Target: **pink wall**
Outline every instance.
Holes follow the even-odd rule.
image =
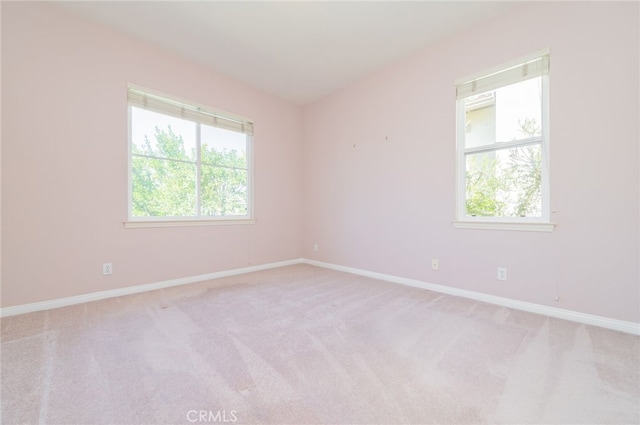
[[[639,83],[639,7],[638,3],[555,2],[522,4],[502,16],[426,50],[311,105],[304,109],[304,215],[303,254],[307,258],[607,317],[636,322],[640,321],[639,267]],[[547,47],[551,48],[551,148],[553,220],[559,224],[553,233],[452,229],[455,212],[455,80]],[[508,283],[496,281],[496,267],[508,267]],[[430,269],[430,258],[440,259],[440,271]],[[320,251],[312,252],[317,241]]]
[[[290,259],[303,257],[628,321],[639,321],[640,152],[639,148],[639,44],[637,3],[573,2],[523,4],[499,18],[443,42],[309,106],[303,110],[165,52],[74,17],[48,4],[2,3],[2,303],[4,307]],[[558,228],[552,233],[537,233],[454,229],[454,80],[543,48],[551,48],[552,198]],[[255,150],[256,225],[149,229],[123,229],[127,211],[126,85],[127,81],[252,118],[256,123]],[[494,277],[497,265],[509,268],[509,282],[499,284]],[[113,261],[115,274],[103,278],[100,265]],[[430,271],[430,258],[440,258],[440,272]]]
[[[2,208],[2,307],[10,306],[291,259],[300,257],[301,211],[301,109],[180,58],[74,17],[47,3],[2,3]],[[129,82],[251,118],[255,121],[255,225],[136,229],[125,229],[122,222],[127,216],[127,110],[126,89]],[[106,277],[101,274],[102,262],[113,262],[114,274]]]

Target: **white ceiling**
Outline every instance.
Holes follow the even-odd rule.
[[[164,48],[260,89],[301,105],[307,104],[382,68],[418,50],[477,23],[501,13],[513,6],[515,2],[493,1],[390,1],[138,1],[62,2],[56,3],[68,10]]]

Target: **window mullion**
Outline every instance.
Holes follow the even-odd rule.
[[[502,142],[470,148],[466,148],[464,151],[465,154],[470,154],[487,152],[494,151],[516,147],[529,146],[527,145],[540,144],[542,141],[542,137],[536,137],[508,142]]]
[[[128,87],[128,216],[131,221],[156,220],[171,222],[221,220],[227,222],[232,218],[247,220],[252,219],[252,175],[251,142],[253,131],[253,122],[227,114],[219,115],[207,108]],[[208,151],[209,145],[203,146],[203,138],[207,138],[212,150]],[[214,123],[209,122],[211,117],[215,117]],[[209,198],[204,199],[206,189]],[[244,147],[240,146],[244,137]]]
[[[136,157],[166,161],[170,161],[179,163],[190,164],[194,164],[195,162],[193,161],[178,159],[166,157],[161,157],[150,155],[131,153],[132,157]]]
[[[549,112],[548,95],[549,65],[548,50],[517,62],[511,63],[456,82],[457,114],[456,119],[457,159],[457,219],[485,223],[501,223],[507,221],[515,223],[550,222],[549,147]],[[488,91],[494,91],[491,103],[485,98]]]

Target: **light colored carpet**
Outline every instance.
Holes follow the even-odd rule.
[[[299,265],[2,319],[2,423],[85,424],[236,423],[293,424],[570,423],[640,423],[640,338],[630,335],[306,265]]]

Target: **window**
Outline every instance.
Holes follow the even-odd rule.
[[[204,224],[215,221],[228,223],[234,220],[248,220],[252,219],[251,148],[253,125],[250,121],[165,97],[130,87],[128,91],[129,127],[129,222],[197,222]]]
[[[549,56],[547,51],[536,55],[479,75],[461,80],[456,84],[457,98],[457,221],[477,224],[486,223],[550,223],[548,154],[549,148],[548,89]]]

